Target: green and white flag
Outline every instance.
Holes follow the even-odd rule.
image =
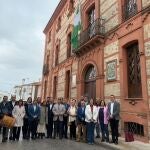
[[[71,42],[73,50],[78,48],[79,44],[78,40],[79,42],[79,34],[81,30],[81,11],[80,7],[81,5],[80,0],[78,0],[78,4],[76,9],[75,12],[74,23],[74,27],[71,37]]]

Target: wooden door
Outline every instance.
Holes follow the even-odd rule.
[[[84,95],[88,97],[88,99],[93,98],[95,101],[96,95],[96,68],[95,70],[94,66],[90,66],[87,70],[85,76],[85,80],[84,91]]]
[[[85,82],[85,95],[88,96],[89,100],[91,98],[95,99],[96,97],[96,81],[92,81],[90,82]]]

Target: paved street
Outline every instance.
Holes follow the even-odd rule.
[[[103,147],[105,146],[100,146],[99,144],[93,145],[89,145],[85,143],[79,143],[74,141],[68,140],[61,140],[55,139],[57,140],[49,139],[43,139],[45,140],[28,141],[13,142],[1,143],[0,146],[0,150],[70,150],[71,147],[71,150],[92,150],[90,149],[95,150],[108,150],[110,149]]]

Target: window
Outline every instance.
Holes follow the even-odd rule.
[[[132,133],[136,135],[144,136],[144,126],[140,124],[133,122],[126,122],[124,123],[125,129],[125,131]]]
[[[49,55],[47,55],[47,58],[46,63],[49,67]]]
[[[53,82],[53,98],[56,99],[57,97],[57,87],[58,81],[57,76],[55,76]]]
[[[61,17],[58,18],[57,28],[57,32],[60,30],[61,26]]]
[[[95,35],[95,31],[96,33],[95,29],[96,25],[95,24],[95,7],[92,7],[88,12],[88,23],[89,29],[88,27],[89,31],[88,30],[90,38],[94,35]]]
[[[59,45],[56,46],[55,57],[55,66],[59,65],[58,64],[58,60],[59,52]]]
[[[124,15],[125,19],[128,19],[135,15],[137,12],[137,0],[126,0],[125,5],[124,11]]]
[[[48,36],[48,43],[52,42],[51,41],[51,31],[49,31]]]
[[[138,43],[134,43],[136,44],[133,44],[127,47],[127,63],[128,79],[128,97],[131,98],[141,98],[142,96],[142,90],[141,79],[141,75],[140,58],[138,46]]]
[[[87,81],[91,80],[95,80],[96,78],[96,70],[94,66],[90,66],[87,71],[85,77],[86,82]]]
[[[71,42],[71,32],[70,32],[67,37],[67,57],[68,59],[71,55],[71,49],[72,51]]]
[[[95,7],[92,7],[88,12],[88,25],[92,24],[95,20]]]
[[[47,89],[47,81],[45,81],[44,84],[44,99],[46,99]]]
[[[66,84],[65,89],[66,87],[65,92],[65,98],[69,98],[70,96],[70,71],[67,71],[66,74]]]
[[[49,72],[49,55],[47,55],[46,62],[43,67],[43,75],[47,75]]]
[[[69,9],[68,7],[69,11],[68,17],[69,16],[73,13],[74,9],[74,0],[69,0]]]

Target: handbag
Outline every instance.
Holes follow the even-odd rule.
[[[129,132],[125,132],[125,142],[130,142],[134,141],[134,138],[133,133]]]
[[[5,115],[4,116],[0,121],[0,124],[1,126],[10,128],[14,127],[14,125],[16,121],[16,119],[12,117]]]

